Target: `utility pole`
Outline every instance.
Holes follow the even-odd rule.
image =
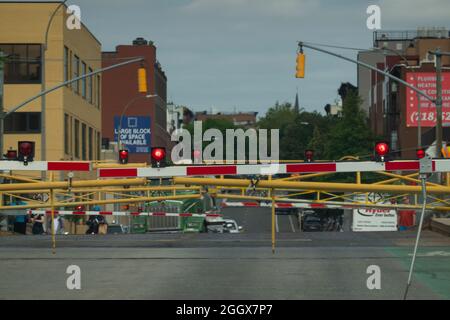
[[[4,57],[3,52],[0,51],[0,159],[3,159],[3,143],[4,123],[4,115],[3,117],[4,111],[3,101],[4,91]]]
[[[436,104],[435,102],[436,108],[437,117],[436,126],[436,151],[435,158],[441,158],[442,138],[442,81],[441,77],[442,69],[441,61],[442,55],[439,46],[434,53],[436,57]]]

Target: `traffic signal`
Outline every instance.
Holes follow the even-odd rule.
[[[12,161],[17,160],[18,156],[17,158],[17,150],[10,150],[12,149],[8,150],[5,156],[7,160],[8,160]]]
[[[161,147],[153,147],[151,151],[151,161],[152,167],[156,167],[158,168],[163,167],[165,166],[166,150],[165,148]]]
[[[126,164],[128,163],[129,151],[127,150],[120,150],[119,153],[119,163],[122,164]]]
[[[146,93],[148,92],[147,87],[147,77],[146,70],[144,67],[140,67],[138,70],[138,89],[139,93]]]
[[[309,163],[314,161],[314,151],[312,150],[305,150],[305,161]]]
[[[417,149],[416,151],[416,155],[419,160],[425,157],[426,155],[426,153],[424,149]]]
[[[23,161],[24,165],[28,165],[28,162],[32,162],[34,160],[35,146],[35,142],[27,141],[19,141],[18,144],[18,159],[19,161]]]
[[[301,51],[297,54],[297,58],[296,63],[297,61],[296,70],[296,78],[304,78],[305,74],[305,56],[303,52]]]
[[[384,162],[385,160],[386,155],[389,153],[389,146],[387,142],[383,142],[383,141],[381,142],[377,142],[375,146],[375,153],[376,153],[375,157],[376,161],[379,161]]]

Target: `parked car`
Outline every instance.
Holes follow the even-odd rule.
[[[224,229],[224,233],[239,233],[243,230],[242,226],[238,226],[237,222],[235,220],[229,219],[225,219]]]
[[[304,217],[302,225],[302,231],[306,232],[317,231],[321,231],[323,230],[323,226],[320,218],[315,216],[309,215]]]
[[[219,219],[207,220],[206,223],[206,228],[207,232],[216,233],[240,233],[243,229],[240,225],[239,227],[236,221],[232,219],[228,219],[218,218]]]

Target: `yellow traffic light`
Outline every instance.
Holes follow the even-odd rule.
[[[142,67],[138,69],[138,89],[140,93],[146,93],[148,92],[147,87],[147,82],[146,69],[143,67]]]
[[[301,52],[297,54],[297,61],[296,74],[296,78],[304,78],[305,72],[305,55]]]

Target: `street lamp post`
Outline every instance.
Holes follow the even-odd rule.
[[[144,95],[140,95],[136,97],[129,101],[122,111],[119,121],[119,125],[117,135],[118,147],[118,151],[122,150],[121,132],[122,128],[122,124],[123,118],[126,112],[131,105],[138,100],[143,98],[147,99],[151,98],[158,97],[158,95],[155,95],[150,94],[143,96]]]
[[[59,4],[53,12],[47,24],[44,43],[41,49],[41,90],[43,93],[46,89],[46,61],[45,57],[48,46],[48,37],[51,25],[52,22],[57,12],[68,0],[65,0]],[[44,161],[46,160],[46,97],[44,94],[41,98],[41,160]],[[44,178],[46,174],[44,171],[41,176]]]

